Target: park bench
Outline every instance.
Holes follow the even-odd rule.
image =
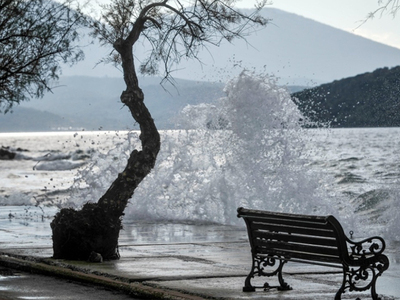
[[[240,207],[238,211],[238,216],[244,219],[247,227],[252,256],[252,268],[245,281],[243,292],[254,292],[256,288],[287,290],[293,289],[283,280],[282,271],[283,265],[289,261],[314,264],[343,269],[343,279],[342,284],[335,296],[335,300],[341,299],[341,295],[347,290],[360,292],[370,289],[373,300],[380,299],[377,295],[375,286],[377,278],[389,267],[389,261],[386,255],[382,254],[385,248],[385,241],[380,237],[375,236],[355,243],[345,235],[342,227],[337,219],[332,216],[315,216],[273,212],[247,209]],[[273,276],[278,275],[279,286],[270,286],[267,282],[262,286],[253,286],[250,281],[256,276]]]

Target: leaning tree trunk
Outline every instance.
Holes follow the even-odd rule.
[[[155,164],[160,147],[160,136],[152,118],[144,102],[144,96],[142,91],[139,87],[134,65],[132,47],[135,40],[117,40],[114,46],[121,56],[126,89],[121,96],[121,100],[130,110],[131,114],[140,127],[141,133],[140,138],[143,150],[134,150],[129,157],[127,165],[110,187],[97,203],[86,203],[80,211],[69,208],[60,210],[55,217],[51,224],[53,235],[53,257],[58,258],[78,260],[87,260],[92,253],[99,253],[105,259],[119,259],[118,248],[118,239],[121,226],[121,221],[125,207],[139,183],[147,176]]]

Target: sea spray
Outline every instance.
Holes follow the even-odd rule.
[[[82,168],[78,170],[73,183],[70,189],[70,195],[63,206],[72,207],[79,207],[88,202],[97,202],[100,197],[104,194],[106,190],[112,183],[118,175],[125,167],[131,151],[139,145],[138,132],[134,131],[128,132],[126,137],[122,137],[118,132],[108,136],[107,140],[113,144],[113,147],[98,148],[97,151],[93,152],[90,162]]]
[[[330,186],[334,184],[334,178],[309,165],[310,157],[314,152],[308,147],[317,131],[302,127],[307,121],[301,114],[284,88],[278,86],[274,77],[243,72],[240,76],[230,81],[225,88],[226,97],[219,99],[213,103],[185,107],[175,121],[179,130],[161,131],[162,147],[155,167],[138,187],[126,210],[125,219],[150,221],[165,220],[176,222],[188,221],[237,224],[236,211],[238,206],[276,211],[310,214],[332,214],[344,221],[351,230],[359,232],[354,213],[354,208],[345,196],[336,194]],[[79,171],[70,190],[72,194],[64,206],[79,206],[86,202],[96,202],[124,168],[130,152],[139,145],[137,132],[130,132],[125,143],[116,135],[114,145],[109,151],[97,151],[92,154],[91,162]]]
[[[192,220],[199,221],[218,222],[227,224],[236,223],[236,208],[242,206],[259,209],[314,214],[338,213],[335,205],[321,187],[328,183],[306,165],[305,145],[310,138],[310,134],[302,126],[305,120],[292,101],[288,92],[277,85],[275,79],[269,76],[259,76],[244,71],[240,76],[229,82],[225,89],[226,96],[212,104],[205,104],[184,107],[177,122],[178,126],[187,129],[166,133],[169,137],[163,139],[163,145],[154,171],[144,180],[135,193],[126,215],[135,219]]]
[[[297,130],[302,145],[297,152],[300,156],[296,168],[311,176],[304,186],[294,185],[291,193],[302,195],[294,198],[291,209],[281,204],[278,210],[284,211],[297,210],[307,213],[314,213],[296,199],[306,199],[311,206],[318,208],[320,203],[326,203],[326,209],[319,208],[315,213],[332,213],[342,221],[346,233],[352,230],[355,239],[376,235],[384,236],[387,241],[400,241],[400,200],[399,164],[400,128],[309,129]],[[96,202],[123,168],[129,154],[138,144],[138,132],[83,132],[61,132],[26,134],[0,134],[2,144],[29,149],[20,160],[1,160],[2,189],[0,193],[0,204],[9,206],[16,205],[36,205],[46,209],[69,206],[79,207],[87,201]],[[156,167],[153,171],[153,184],[149,186],[157,190],[162,185],[166,203],[178,194],[191,196],[193,191],[200,191],[200,195],[206,194],[210,179],[213,188],[208,190],[209,197],[201,197],[197,209],[193,210],[193,201],[168,203],[170,211],[164,218],[172,221],[189,220],[211,220],[211,215],[218,222],[235,219],[236,189],[245,186],[236,178],[248,172],[232,158],[236,148],[231,127],[226,109],[216,101],[210,109],[204,103],[203,108],[189,107],[180,115],[189,115],[188,130],[163,131],[163,156],[157,162],[166,167],[174,165],[177,171],[170,177],[156,175],[166,173],[167,169]],[[135,194],[127,211],[126,221],[163,219],[164,213],[155,198],[146,197],[145,189],[140,200]],[[59,154],[59,160],[64,160],[64,154],[69,155],[67,160],[76,161],[68,154],[75,152],[86,165],[79,170],[42,171],[33,167],[38,163],[31,158],[47,157],[49,153]],[[275,189],[261,194],[259,202],[266,203],[266,209],[275,209],[273,196],[280,194],[277,184]],[[179,183],[179,177],[187,179],[180,170],[186,159],[190,162],[187,174],[192,174],[186,186],[179,185],[173,186],[167,183]],[[197,173],[190,171],[191,167],[201,166],[205,162],[215,164],[213,174],[210,168],[204,168],[202,182]],[[254,199],[251,207],[262,208]],[[291,172],[279,172],[289,178]],[[83,159],[79,153],[91,156]],[[197,156],[201,148],[204,154]],[[20,215],[15,215],[12,219],[19,219]],[[183,124],[184,117],[178,119]],[[285,183],[291,179],[281,179]],[[240,201],[238,205],[248,204]],[[191,184],[196,178],[196,185]],[[289,164],[286,170],[293,166]]]

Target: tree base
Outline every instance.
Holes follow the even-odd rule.
[[[50,225],[53,233],[52,237],[53,241],[53,258],[59,259],[78,260],[88,260],[93,252],[100,254],[104,260],[119,259],[118,246],[119,230],[122,229],[120,216],[116,216],[106,211],[96,203],[86,203],[80,211],[70,208],[61,209],[56,215]]]

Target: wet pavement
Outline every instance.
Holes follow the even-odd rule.
[[[49,299],[72,300],[80,299],[95,300],[125,300],[132,299],[132,297],[122,292],[104,287],[91,285],[69,280],[62,279],[55,277],[29,273],[0,267],[0,300],[33,299]]]
[[[322,299],[333,299],[341,284],[342,275],[338,270],[325,267],[291,263],[286,264],[284,270],[284,279],[294,288],[290,291],[260,290],[254,293],[242,293],[243,284],[250,268],[251,256],[245,228],[235,226],[163,223],[125,223],[120,235],[120,260],[97,263],[81,262],[52,259],[50,219],[37,217],[23,219],[7,218],[5,212],[0,207],[0,267],[14,269],[18,277],[0,273],[0,300],[5,299],[123,299],[127,297],[157,299]],[[389,245],[385,252],[390,260],[390,266],[377,281],[377,293],[384,299],[400,299],[400,253],[395,245]],[[355,299],[361,295],[361,299],[370,299],[369,293],[345,293],[342,299]],[[48,287],[53,285],[61,288],[40,291],[40,287]],[[34,293],[28,283],[37,281],[36,288]],[[276,281],[276,277],[268,280],[273,285]],[[87,297],[96,293],[100,293],[92,298]]]

